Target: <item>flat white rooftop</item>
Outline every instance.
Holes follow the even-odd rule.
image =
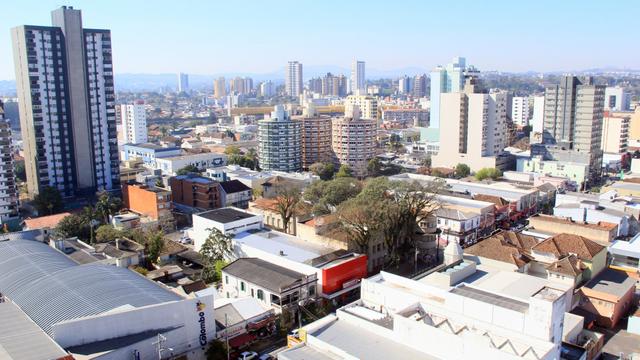
[[[617,240],[612,243],[609,247],[609,252],[613,254],[626,256],[633,257],[640,257],[640,234],[637,234],[635,237],[628,241],[621,240]]]
[[[314,243],[276,231],[265,230],[256,231],[248,231],[240,233],[235,236],[234,241],[274,255],[280,255],[297,262],[303,263],[324,255],[335,251],[336,249]]]

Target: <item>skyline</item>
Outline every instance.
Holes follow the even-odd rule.
[[[406,1],[394,7],[383,6],[381,1],[367,2],[368,8],[358,8],[358,3],[341,4],[333,0],[311,10],[289,0],[268,4],[250,0],[243,1],[243,5],[223,3],[190,2],[188,7],[169,6],[169,0],[155,1],[152,9],[142,3],[106,2],[89,2],[76,0],[65,3],[83,11],[83,22],[85,27],[111,29],[113,38],[114,69],[117,74],[133,73],[156,74],[182,72],[192,74],[212,75],[227,73],[271,73],[281,71],[289,60],[297,60],[308,66],[321,66],[347,68],[354,59],[366,61],[368,69],[389,70],[400,68],[421,68],[427,71],[437,65],[447,63],[453,56],[466,56],[470,63],[485,71],[526,72],[574,71],[608,67],[639,69],[640,50],[632,46],[633,36],[631,32],[616,32],[614,27],[599,27],[599,19],[616,17],[616,22],[622,24],[633,19],[634,9],[640,10],[640,3],[630,1],[617,4],[616,9],[627,8],[623,13],[603,8],[596,2],[541,2],[520,4],[515,8],[505,1],[497,1],[487,5],[468,1],[460,7],[476,16],[458,16],[444,4],[426,4],[415,1]],[[0,43],[4,44],[0,56],[0,80],[15,79],[9,31],[12,27],[25,24],[36,25],[50,25],[50,12],[63,4],[58,1],[49,0],[41,1],[29,0],[14,4],[0,15],[0,23],[6,24],[0,33]],[[610,51],[597,51],[598,44],[617,50],[613,60]],[[360,25],[353,22],[359,13],[369,21]],[[580,20],[566,27],[567,15]],[[563,49],[563,56],[546,56],[557,49]],[[285,24],[278,24],[278,19],[286,19]]]

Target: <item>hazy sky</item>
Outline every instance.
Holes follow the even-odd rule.
[[[457,55],[466,56],[468,62],[483,70],[526,71],[578,70],[597,67],[640,68],[637,17],[640,12],[640,0],[595,1],[583,0],[435,1],[419,0],[270,0],[182,0],[83,0],[14,0],[3,4],[0,14],[0,79],[14,79],[9,28],[21,24],[50,25],[50,11],[64,4],[82,9],[84,27],[112,29],[115,73],[174,73],[179,71],[196,74],[209,74],[231,72],[265,73],[276,71],[289,60],[299,60],[305,65],[333,65],[348,67],[353,58],[365,60],[368,68],[388,70],[410,67],[431,68]]]

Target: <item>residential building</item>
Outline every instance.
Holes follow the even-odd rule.
[[[64,196],[116,189],[120,187],[112,55],[110,30],[83,29],[80,10],[64,6],[52,12],[52,26],[21,26],[11,29],[20,113],[28,191],[31,197],[37,195],[44,186],[51,186],[58,189]]]
[[[532,129],[530,135],[530,143],[542,143],[543,139],[544,125],[544,110],[545,112],[544,96],[533,96],[533,102],[532,113],[530,122]]]
[[[511,118],[514,124],[518,126],[525,126],[529,125],[530,115],[531,115],[530,102],[530,97],[525,97],[516,96],[512,98],[511,111]]]
[[[466,59],[462,57],[455,57],[452,62],[444,67],[439,66],[430,73],[430,100],[431,104],[430,119],[430,127],[435,128],[440,128],[440,97],[442,93],[461,92],[464,87],[466,64]]]
[[[611,269],[606,269],[582,287],[580,289],[581,297],[579,307],[586,311],[596,315],[596,323],[601,326],[613,329],[620,321],[625,316],[632,310],[635,305],[634,297],[636,286],[636,279],[630,277],[624,272]]]
[[[35,342],[43,331],[67,353],[59,359],[95,359],[99,358],[122,359],[131,358],[134,353],[142,359],[158,358],[158,333],[163,335],[164,356],[202,357],[206,346],[216,336],[213,296],[183,297],[128,269],[116,266],[101,264],[81,265],[67,257],[64,253],[38,241],[17,240],[0,242],[0,273],[13,275],[0,277],[0,287],[3,294],[1,308],[8,303],[16,305],[31,321],[19,326],[13,322],[11,327],[3,326],[0,331],[10,328],[14,337],[28,326],[35,332],[26,335],[29,339],[29,349],[25,348],[24,338],[20,338],[20,349],[5,346],[5,336],[1,337],[4,358],[7,350],[18,359],[44,358],[52,353]],[[55,311],[47,306],[38,306],[44,304],[75,304]],[[91,306],[80,306],[76,304],[91,304]]]
[[[365,177],[367,174],[367,167],[368,163],[376,154],[376,143],[377,129],[376,120],[363,117],[361,118],[358,104],[345,109],[345,117],[339,118],[335,118],[332,123],[332,149],[335,157],[334,162],[336,166],[347,165],[351,170],[353,175],[357,177]]]
[[[417,280],[408,279],[385,272],[362,281],[360,300],[338,309],[334,313],[301,328],[299,338],[290,337],[290,348],[278,354],[278,358],[285,360],[318,359],[333,359],[335,354],[352,359],[384,359],[397,358],[399,354],[408,359],[450,359],[454,360],[471,358],[494,359],[522,359],[531,356],[547,360],[560,358],[562,339],[563,316],[568,299],[563,291],[555,289],[553,285],[529,286],[522,297],[500,295],[494,290],[481,290],[464,282],[453,288],[444,288]],[[453,267],[448,277],[467,270]]]
[[[365,119],[374,120],[379,120],[378,111],[378,102],[376,98],[372,96],[368,95],[348,95],[344,102],[345,110],[345,114],[351,114],[356,106],[358,107],[361,118]]]
[[[24,219],[24,223],[23,230],[32,230],[41,229],[45,230],[45,236],[47,231],[55,229],[62,219],[72,214],[68,212],[61,213],[33,218],[28,218]]]
[[[418,98],[426,96],[427,86],[427,78],[426,74],[419,74],[414,77],[413,81],[413,85],[412,92],[413,96]]]
[[[534,157],[517,159],[516,168],[517,171],[526,172],[530,172],[542,175],[567,178],[573,185],[574,189],[583,189],[588,179],[589,173],[589,164],[586,162],[578,162],[551,160],[546,160],[541,156],[536,156]]]
[[[258,121],[258,151],[260,167],[265,170],[273,170],[289,172],[294,172],[302,170],[302,140],[301,123],[297,121],[293,121],[282,105],[277,105],[269,118]]]
[[[574,76],[564,76],[560,84],[546,87],[545,94],[544,143],[554,144],[565,149],[588,155],[588,162],[590,170],[589,179],[594,180],[600,177],[602,165],[602,151],[601,147],[604,104],[604,85],[593,85],[593,79],[589,78],[579,79]]]
[[[439,195],[436,199],[442,206],[432,215],[436,219],[435,224],[440,231],[438,239],[446,245],[449,242],[455,242],[463,246],[469,246],[477,242],[478,239],[491,233],[495,228],[495,205],[489,202],[444,195]],[[430,219],[425,219],[428,223]]]
[[[386,122],[401,124],[408,127],[428,127],[429,123],[429,118],[430,114],[429,110],[423,109],[386,109],[382,111],[382,119],[384,123],[388,123]]]
[[[545,233],[551,236],[556,234],[563,233],[585,237],[598,243],[604,246],[609,246],[617,236],[617,224],[602,222],[596,224],[592,224],[575,221],[571,219],[558,217],[549,215],[540,214],[528,218],[529,222],[528,230]]]
[[[227,156],[223,154],[211,152],[204,152],[200,153],[187,153],[176,156],[162,157],[160,158],[156,157],[155,162],[151,164],[151,168],[160,170],[165,175],[176,175],[177,171],[187,166],[194,166],[198,169],[204,169],[226,165],[227,160]]]
[[[189,78],[188,74],[183,73],[179,73],[178,76],[178,88],[177,86],[178,93],[185,92],[189,91]]]
[[[173,203],[191,208],[202,209],[214,209],[218,208],[222,205],[219,185],[216,181],[192,174],[184,175],[172,177],[169,181]]]
[[[253,197],[252,189],[238,180],[231,180],[227,181],[219,182],[220,188],[221,206],[225,207],[232,206],[243,209],[248,208],[249,201],[251,201]]]
[[[272,81],[267,81],[260,83],[259,90],[259,92],[260,96],[268,98],[274,96],[275,94],[275,87]]]
[[[229,89],[230,93],[232,94],[241,95],[246,93],[245,88],[245,83],[243,78],[239,77],[235,77],[235,78],[230,80]]]
[[[602,133],[601,148],[604,153],[624,154],[628,151],[629,135],[630,117],[625,117],[615,116],[605,113],[605,117],[603,118]]]
[[[353,94],[360,95],[360,94],[364,95],[366,91],[365,63],[364,61],[354,60],[352,64],[351,71],[351,90]]]
[[[251,258],[239,258],[222,268],[222,294],[228,298],[240,298],[250,296],[256,298],[260,303],[273,309],[278,313],[291,309],[296,310],[300,301],[307,305],[316,301],[317,278],[315,274],[307,275],[296,271],[258,258]]]
[[[604,109],[611,111],[629,111],[630,109],[631,95],[628,90],[622,87],[613,87],[607,86],[605,90],[605,96]]]
[[[289,61],[285,72],[285,92],[287,96],[296,97],[302,94],[303,90],[303,68],[302,64],[297,61]]]
[[[553,209],[553,215],[560,217],[569,218],[577,222],[583,222],[592,224],[605,223],[609,223],[617,225],[617,236],[625,237],[633,234],[639,229],[638,220],[631,214],[627,213],[619,206],[607,208],[599,206],[597,202],[588,201],[572,203],[564,203],[559,200],[565,194],[559,194],[556,199],[556,205]]]
[[[12,133],[9,121],[5,120],[3,104],[1,100],[0,103],[0,193],[0,223],[5,223],[7,220],[15,218],[19,215],[18,211],[19,197],[15,174],[13,154],[14,154]]]
[[[155,166],[155,160],[158,158],[173,157],[181,154],[180,148],[174,146],[166,147],[151,143],[139,143],[135,144],[124,144],[122,161],[141,160],[145,165],[153,167]]]
[[[268,227],[295,236],[297,235],[297,231],[298,219],[295,215],[287,225],[287,229],[283,229],[282,218],[280,214],[277,210],[277,200],[274,198],[259,197],[249,203],[248,211],[252,213],[261,215],[263,219],[263,224]]]
[[[171,217],[171,202],[172,200],[171,191],[157,187],[151,187],[146,185],[134,184],[123,184],[122,193],[123,207],[139,214],[141,214],[155,220],[165,219]]]
[[[136,144],[147,143],[148,139],[147,130],[146,111],[144,105],[144,101],[140,100],[130,104],[119,104],[119,111],[122,135],[123,143],[126,144]]]
[[[459,163],[467,164],[474,172],[484,168],[500,168],[504,170],[509,166],[509,158],[502,155],[504,148],[508,146],[507,122],[508,97],[506,92],[482,93],[474,92],[474,82],[469,80],[464,92],[453,92],[441,94],[439,106],[440,128],[440,138],[448,141],[441,141],[438,154],[434,156],[432,166],[453,168]]]
[[[220,77],[214,80],[214,97],[218,99],[221,99],[226,97],[227,96],[226,87],[226,81],[224,77]]]
[[[253,79],[249,77],[245,77],[243,78],[244,86],[244,93],[246,94],[251,94],[254,88],[253,85]]]
[[[292,119],[301,123],[302,155],[302,167],[307,170],[313,164],[319,162],[330,162],[332,159],[331,152],[332,118],[327,115],[320,115],[313,111],[298,117]]]
[[[398,92],[401,94],[408,94],[412,92],[411,81],[411,79],[406,75],[403,76],[398,79]]]
[[[640,280],[640,234],[636,234],[631,240],[616,240],[609,247],[610,263],[609,267],[613,269],[626,272],[631,277]]]
[[[318,84],[313,87],[315,88],[310,91],[315,92],[325,96],[330,96],[341,97],[346,95],[347,81],[345,75],[340,75],[336,76],[331,73],[327,73],[325,76],[320,79]]]

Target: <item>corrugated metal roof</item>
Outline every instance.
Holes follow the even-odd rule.
[[[125,305],[140,307],[164,302],[182,300],[180,296],[165,289],[130,270],[108,265],[96,264],[78,265],[56,250],[44,244],[31,241],[7,241],[0,243],[0,283],[0,291],[12,300],[35,322],[46,332],[50,334],[52,325],[62,321],[103,313]]]

